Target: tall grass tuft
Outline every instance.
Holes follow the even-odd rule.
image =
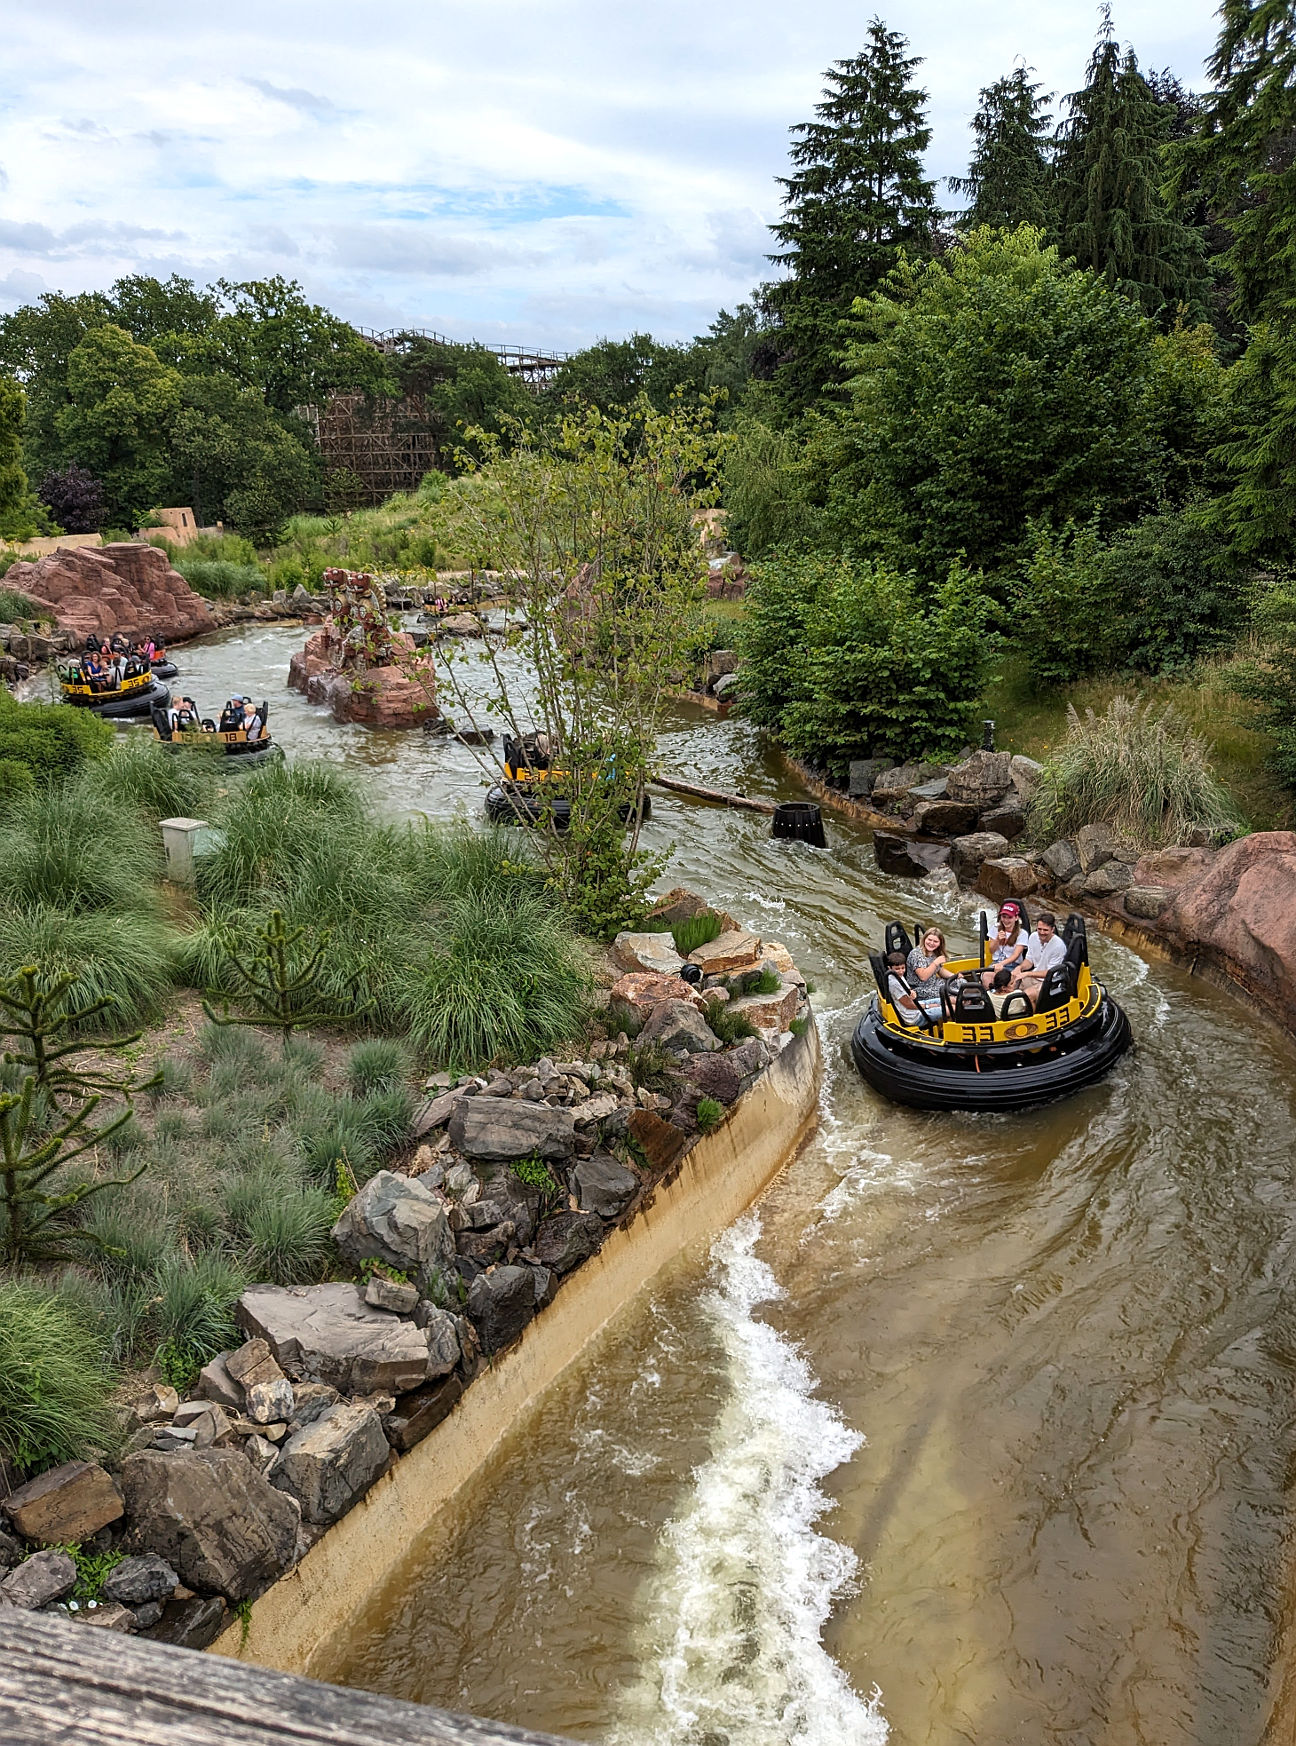
[[[585,1020],[592,973],[586,954],[571,928],[551,904],[521,889],[453,899],[440,908],[438,928],[422,963],[412,969],[403,988],[403,1016],[412,1044],[437,1063],[462,1068],[549,1052],[576,1035]]]
[[[71,974],[74,979],[68,1003],[80,1007],[106,997],[114,1003],[100,1021],[108,1030],[137,1026],[160,1015],[178,962],[175,938],[160,917],[141,910],[95,911],[68,909],[39,900],[10,904],[0,899],[0,975],[8,976],[24,965],[37,963],[50,975]]]
[[[1070,834],[1088,823],[1103,823],[1131,845],[1148,850],[1185,841],[1194,830],[1223,841],[1246,829],[1232,800],[1209,763],[1207,744],[1173,711],[1117,695],[1101,716],[1087,709],[1083,718],[1069,706],[1066,739],[1047,761],[1030,805],[1031,831],[1043,841]]]
[[[687,918],[674,925],[671,931],[675,947],[680,956],[686,958],[694,951],[718,938],[722,930],[721,917],[715,911],[706,910],[696,916]]]
[[[198,747],[174,753],[152,738],[130,735],[125,742],[114,747],[108,756],[88,766],[79,783],[109,809],[131,808],[147,816],[151,823],[161,818],[185,816],[200,818],[209,816],[214,805],[222,755],[216,747]]]
[[[83,778],[15,798],[6,808],[0,827],[0,906],[46,904],[74,912],[105,910],[157,913],[156,885],[161,873],[161,844],[134,814],[106,803]]]
[[[153,1273],[154,1293],[153,1319],[158,1341],[157,1361],[167,1381],[177,1388],[189,1386],[199,1369],[220,1351],[239,1343],[232,1310],[248,1280],[239,1265],[217,1250],[204,1250],[191,1257],[179,1252],[166,1254]]]
[[[74,1305],[29,1283],[0,1280],[0,1454],[25,1473],[111,1449],[116,1441],[116,1426],[110,1402],[113,1381],[102,1359],[100,1343],[92,1326],[81,1318]]]

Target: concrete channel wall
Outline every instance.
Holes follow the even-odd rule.
[[[821,1065],[819,1037],[813,1024],[781,1053],[736,1104],[720,1129],[700,1140],[629,1225],[613,1230],[599,1251],[569,1277],[553,1304],[528,1325],[520,1340],[480,1373],[450,1416],[383,1476],[356,1507],[332,1526],[300,1563],[253,1604],[245,1640],[241,1621],[229,1627],[211,1651],[291,1673],[327,1679],[338,1663],[336,1650],[367,1605],[533,1406],[619,1311],[671,1260],[692,1245],[708,1240],[741,1214],[792,1158],[817,1123]]]

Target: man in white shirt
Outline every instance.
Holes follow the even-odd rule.
[[[1036,929],[1028,936],[1026,956],[1014,984],[1028,994],[1033,1003],[1037,1001],[1044,978],[1051,969],[1066,961],[1066,947],[1056,928],[1056,918],[1050,912],[1040,912],[1036,919]]]

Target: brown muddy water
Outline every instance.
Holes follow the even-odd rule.
[[[325,1672],[354,1685],[619,1746],[947,1746],[1247,1746],[1266,1738],[1271,1668],[1286,1612],[1289,1473],[1296,1448],[1292,1047],[1221,993],[1099,938],[1094,962],[1130,1013],[1138,1046],[1104,1085],[1062,1105],[1013,1118],[934,1117],[893,1109],[861,1084],[844,1049],[867,988],[867,952],[888,916],[932,915],[970,944],[976,912],[966,897],[879,876],[866,833],[830,817],[828,852],[769,841],[767,820],[658,796],[649,845],[675,845],[667,881],[690,884],[787,945],[815,982],[827,1064],[821,1132],[749,1216],[663,1274],[515,1431],[450,1524],[425,1537]],[[472,755],[444,742],[337,726],[282,688],[297,630],[255,627],[180,650],[183,683],[206,708],[235,688],[271,697],[275,730],[293,753],[354,764],[386,804],[440,814],[481,803]],[[749,728],[680,707],[661,742],[663,768],[711,784],[792,798],[798,790]]]

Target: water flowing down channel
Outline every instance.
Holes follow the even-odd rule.
[[[1253,1746],[1265,1739],[1276,1649],[1286,1624],[1290,1475],[1296,1451],[1296,1217],[1291,1146],[1296,1051],[1229,997],[1107,940],[1093,940],[1095,968],[1129,1010],[1137,1045],[1104,1085],[1034,1114],[989,1118],[924,1115],[888,1106],[861,1083],[844,1051],[884,919],[934,916],[961,945],[975,939],[975,908],[963,894],[883,878],[864,832],[830,817],[828,851],[769,840],[767,819],[657,797],[649,841],[676,846],[669,873],[785,943],[815,981],[827,1072],[820,1131],[749,1216],[667,1268],[519,1425],[456,1508],[419,1542],[324,1673],[361,1686],[619,1746],[963,1746]],[[180,651],[184,684],[202,699],[244,688],[274,699],[276,731],[294,753],[355,765],[393,808],[442,814],[481,802],[472,755],[444,741],[339,728],[281,687],[299,632],[259,626]],[[702,783],[792,799],[798,787],[749,727],[680,706],[660,746],[663,769]]]

